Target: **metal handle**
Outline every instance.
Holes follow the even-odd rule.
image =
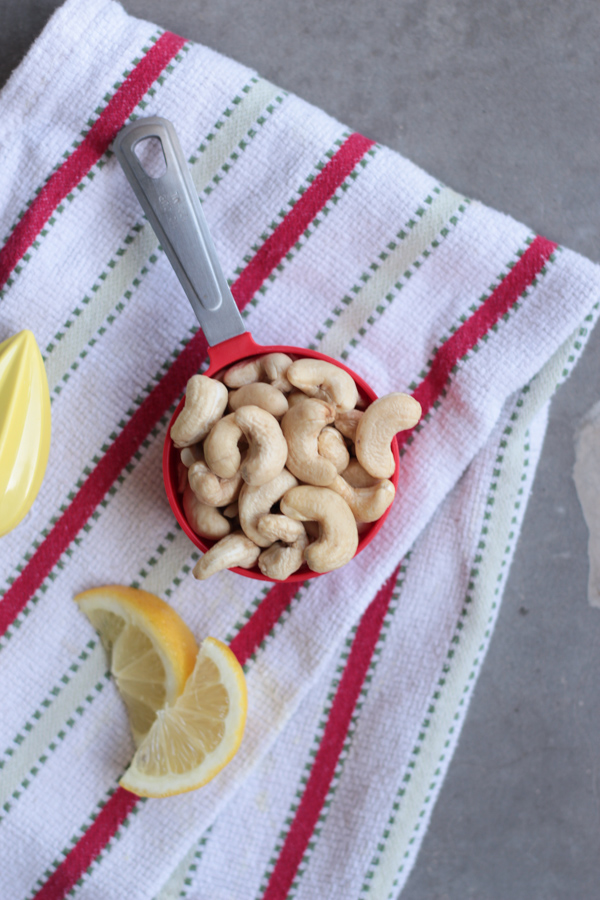
[[[245,331],[243,321],[222,271],[191,175],[172,123],[162,117],[150,117],[136,120],[122,129],[113,143],[113,149],[195,312],[209,345],[213,346]],[[153,137],[160,141],[167,170],[155,179],[145,171],[135,151],[138,142]]]

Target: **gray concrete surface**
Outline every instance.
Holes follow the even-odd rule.
[[[600,145],[599,86],[600,6],[596,0],[323,0],[124,0],[124,8],[239,59],[271,80],[317,104],[357,130],[395,148],[456,189],[518,217],[539,232],[600,261]],[[574,376],[555,398],[546,444],[497,627],[457,751],[403,900],[593,900],[600,898],[600,611],[587,607],[586,531],[572,481],[574,430],[585,411],[600,398],[600,333],[596,331]],[[4,81],[58,3],[53,0],[0,0],[0,83]]]

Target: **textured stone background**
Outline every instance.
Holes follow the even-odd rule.
[[[600,143],[599,88],[600,4],[593,0],[347,0],[124,0],[125,9],[234,57],[274,82],[318,105],[357,130],[399,150],[452,187],[517,217],[539,232],[598,261],[600,257]],[[600,611],[587,606],[587,536],[572,479],[574,433],[583,414],[600,398],[600,334],[596,331],[576,372],[554,401],[546,444],[496,632],[474,696],[460,743],[403,900],[596,900],[600,895],[600,690]],[[0,0],[0,83],[4,82],[59,3],[54,0]]]

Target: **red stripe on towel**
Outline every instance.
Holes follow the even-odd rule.
[[[370,666],[383,623],[397,581],[399,566],[382,587],[363,615],[355,635],[345,668],[335,695],[320,744],[306,786],[265,891],[262,900],[283,900],[287,897],[321,812],[332,782],[337,764],[345,742],[357,702]]]
[[[442,393],[449,379],[453,368],[464,356],[511,308],[522,294],[538,275],[558,245],[538,235],[501,283],[483,303],[437,351],[430,369],[427,375],[412,395],[421,404],[423,417],[429,412]],[[396,439],[400,449],[405,444],[411,430],[398,433]]]
[[[138,802],[139,797],[119,787],[100,811],[93,822],[73,848],[35,896],[36,900],[57,900],[64,897],[73,887],[81,876],[97,857]]]
[[[268,635],[283,613],[288,607],[296,593],[301,589],[302,585],[298,583],[285,584],[281,583],[275,585],[263,599],[251,617],[229,644],[230,648],[236,656],[241,665],[244,665]]]
[[[375,142],[355,132],[346,141],[319,174],[287,215],[282,223],[264,243],[236,281],[237,292],[235,296],[238,303],[247,303],[254,295],[264,280],[266,273],[272,272],[302,235],[310,223],[370,148],[374,146]]]
[[[202,332],[198,332],[145,399],[89,475],[73,499],[0,601],[0,637],[5,632],[56,564],[62,554],[90,517],[106,493],[152,429],[182,392],[188,380],[198,369],[207,352],[207,344]],[[345,142],[278,226],[266,243],[271,246],[267,253],[260,249],[232,286],[232,291],[240,310],[251,300],[250,285],[259,286],[294,245],[301,234],[348,176],[361,157],[357,155],[360,149],[363,155],[374,143],[358,135],[352,135]],[[252,269],[252,278],[247,280],[245,274],[248,269]],[[296,213],[296,207],[301,204],[301,216]]]
[[[10,274],[37,237],[59,204],[77,185],[106,151],[127,119],[159,75],[185,43],[184,38],[166,31],[136,66],[112,97],[81,143],[45,184],[17,224],[0,252],[0,289],[6,284]]]

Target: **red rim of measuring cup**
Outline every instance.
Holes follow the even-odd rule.
[[[211,377],[229,365],[269,353],[282,352],[293,356],[313,358],[331,362],[348,373],[354,380],[361,395],[369,404],[377,399],[377,395],[363,379],[348,367],[334,359],[316,351],[290,346],[263,346],[256,343],[249,331],[209,348],[210,365],[204,374]],[[163,450],[163,476],[167,498],[179,525],[195,546],[204,553],[216,542],[201,538],[192,530],[184,514],[181,494],[177,491],[179,451],[170,438],[171,427],[179,414],[185,402],[185,394],[181,399],[169,423]],[[360,535],[355,557],[372,541],[381,528],[391,509],[391,504],[384,514]],[[302,582],[325,573],[312,572],[305,563],[299,570],[280,583]],[[246,577],[269,582],[274,581],[264,575],[256,565],[253,569],[235,567],[230,570]],[[399,454],[395,439],[391,446],[395,464],[395,469],[390,481],[397,487],[399,472]]]

